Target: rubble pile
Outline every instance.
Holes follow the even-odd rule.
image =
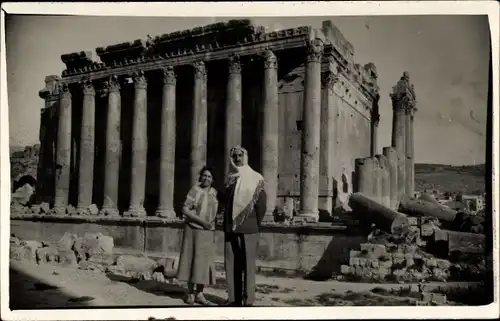
[[[32,204],[32,197],[27,201],[18,201],[21,200],[25,200],[22,195],[18,196],[14,193],[12,194],[11,207],[11,215],[57,215],[57,213],[50,207],[49,203],[44,202],[40,204]],[[68,205],[65,210],[65,214],[70,216],[83,215],[99,215],[100,212],[96,204],[92,204],[86,208],[82,210],[77,210],[73,205]]]
[[[457,213],[436,203],[425,200],[413,200],[407,199],[401,202],[398,213],[359,193],[354,193],[350,201],[357,217],[366,224],[371,224],[372,231],[368,237],[368,243],[362,244],[359,250],[351,250],[348,264],[341,265],[341,273],[346,277],[366,281],[387,281],[410,282],[443,281],[472,281],[481,280],[486,272],[486,268],[484,251],[485,237],[480,226],[483,222],[479,220],[475,220],[461,213]]]
[[[40,242],[30,240],[22,241],[13,234],[10,239],[10,259],[19,261],[30,262],[40,264],[49,264],[77,268],[83,270],[88,270],[109,273],[133,279],[146,280],[154,280],[162,282],[172,278],[175,274],[175,259],[165,257],[156,261],[145,256],[121,255],[113,255],[114,242],[112,237],[103,235],[102,233],[87,233],[83,236],[79,237],[75,234],[66,232],[60,240],[55,242],[48,242],[44,241]]]

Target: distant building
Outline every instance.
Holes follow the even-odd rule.
[[[472,212],[477,212],[483,209],[484,207],[484,200],[482,196],[480,195],[462,195],[462,202],[467,209]]]

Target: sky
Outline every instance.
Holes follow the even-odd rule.
[[[488,22],[486,16],[343,16],[321,17],[263,17],[251,18],[256,24],[264,26],[270,31],[306,25],[320,28],[322,20],[331,20],[354,46],[354,60],[362,65],[372,61],[377,68],[380,97],[379,152],[391,143],[392,109],[389,93],[405,71],[409,72],[410,80],[415,86],[418,110],[415,115],[415,162],[420,163],[432,163],[458,165],[484,163],[485,159],[489,53]],[[30,145],[38,142],[40,111],[44,104],[37,92],[44,87],[45,75],[61,74],[65,66],[60,59],[61,54],[89,50],[95,52],[95,48],[133,40],[191,28],[230,19],[210,17],[205,18],[145,17],[51,16],[17,16],[6,18],[7,85],[8,89],[10,145]]]

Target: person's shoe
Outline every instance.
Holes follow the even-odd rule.
[[[187,294],[185,298],[184,297],[184,302],[189,305],[193,305],[195,301],[195,297],[194,294]]]
[[[212,306],[213,304],[213,303],[207,300],[204,296],[202,292],[198,292],[200,293],[197,293],[195,298],[195,302],[200,304],[203,305],[208,306]]]

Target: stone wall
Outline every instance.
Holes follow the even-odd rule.
[[[344,226],[333,226],[319,225],[308,227],[287,227],[275,225],[270,225],[262,227],[258,251],[258,258],[257,265],[261,271],[279,272],[303,274],[314,272],[315,275],[327,278],[340,271],[341,265],[348,263],[350,250],[359,248],[359,245],[367,240],[367,236],[358,230]],[[26,239],[42,241],[57,242],[66,232],[81,235],[88,233],[100,233],[114,238],[114,245],[118,252],[125,253],[145,253],[149,256],[159,256],[178,257],[183,233],[183,222],[174,223],[152,218],[144,219],[92,217],[61,217],[26,215],[11,217],[11,233],[21,239]],[[217,261],[222,267],[224,235],[221,231],[217,231],[215,236],[217,245]]]

